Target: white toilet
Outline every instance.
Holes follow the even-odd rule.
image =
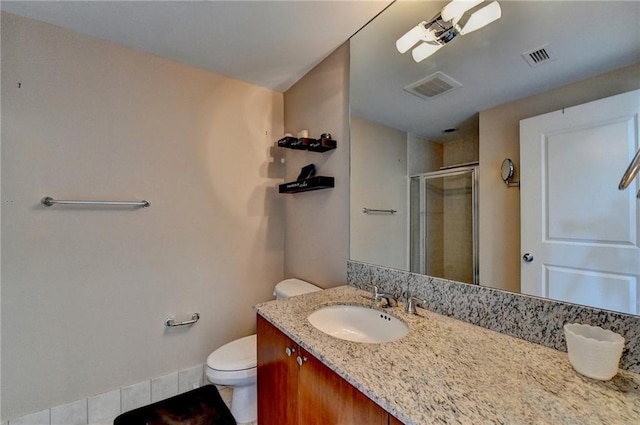
[[[207,359],[206,375],[208,380],[215,385],[230,386],[233,390],[231,405],[231,413],[239,424],[257,421],[257,336],[254,334],[225,344],[210,354]],[[302,294],[322,290],[319,287],[298,279],[286,279],[276,285],[273,294],[278,299],[283,299]]]

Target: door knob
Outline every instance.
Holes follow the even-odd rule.
[[[525,253],[522,258],[524,262],[531,263],[534,259],[533,255],[529,253]]]

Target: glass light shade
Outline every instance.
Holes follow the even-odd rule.
[[[498,2],[495,1],[473,13],[461,29],[459,34],[463,35],[468,34],[485,26],[501,17],[501,8]]]
[[[422,43],[412,51],[412,55],[414,60],[419,63],[425,59],[430,56],[444,46],[439,44]]]
[[[459,20],[465,12],[483,2],[483,0],[454,0],[447,4],[441,11],[441,16],[444,21],[449,21],[453,19]]]
[[[396,46],[397,50],[401,53],[405,53],[407,51],[426,36],[427,30],[425,29],[426,21],[423,21],[410,30],[406,33],[400,38],[396,42]]]

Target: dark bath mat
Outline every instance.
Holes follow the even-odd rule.
[[[114,421],[114,425],[236,425],[236,422],[214,385],[207,385],[179,395],[119,415]]]

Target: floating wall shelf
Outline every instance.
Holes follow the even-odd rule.
[[[307,179],[298,181],[281,184],[279,186],[279,193],[296,193],[316,190],[332,188],[334,187],[334,177],[319,176],[315,176]]]
[[[299,150],[306,150],[316,152],[325,152],[331,150],[336,149],[337,144],[336,140],[320,138],[322,139],[305,138],[285,137],[277,141],[277,145],[280,147]]]

